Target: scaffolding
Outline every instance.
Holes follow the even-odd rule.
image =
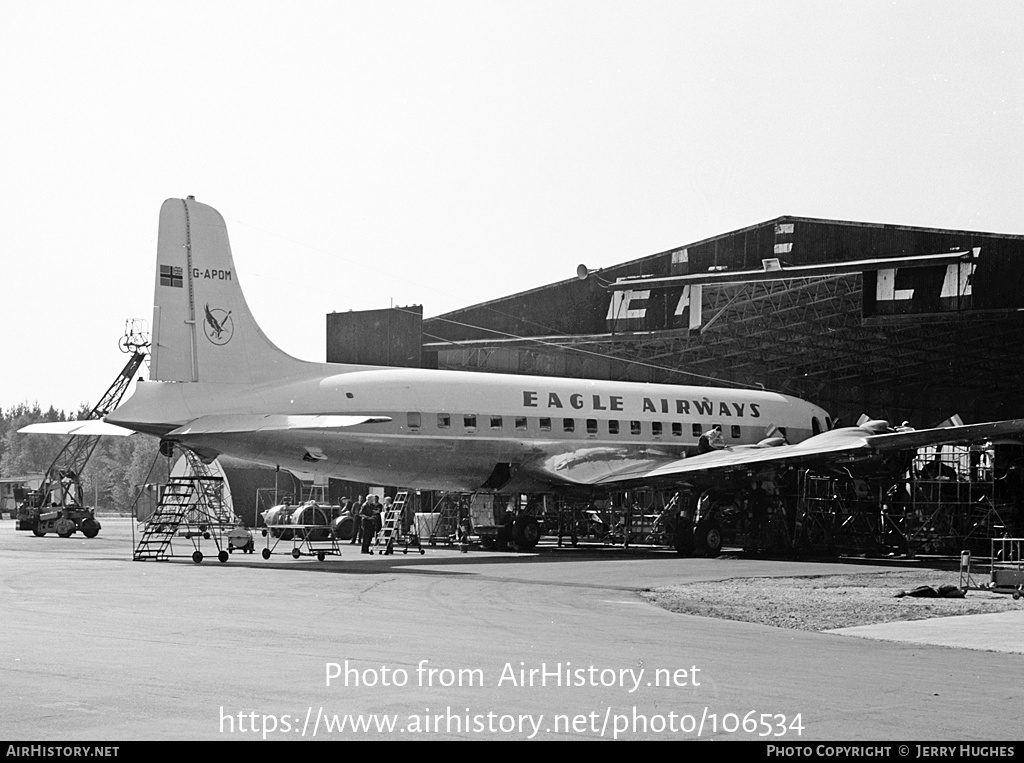
[[[797,520],[798,534],[793,540],[793,546],[806,551],[827,555],[867,553],[879,550],[881,537],[879,505],[868,484],[862,480],[824,476],[803,470],[800,475],[800,499]]]
[[[991,451],[982,447],[949,446],[936,449],[923,449],[914,459],[909,472],[901,483],[897,484],[886,517],[889,526],[898,530],[905,552],[910,555],[925,554],[956,554],[965,549],[977,554],[985,552],[991,539],[1003,533],[1016,512],[1014,504],[997,500],[996,484]]]
[[[472,500],[472,494],[465,494],[444,492],[439,494],[430,512],[417,514],[416,518],[417,524],[413,533],[419,540],[425,540],[432,546],[439,544],[452,545],[459,540],[459,530],[460,518],[465,514],[469,514],[469,507]]]
[[[607,500],[581,502],[563,499],[553,500],[549,511],[546,503],[540,517],[549,533],[556,535],[560,548],[567,540],[571,545],[588,544],[631,546],[674,546],[675,523],[680,507],[679,493],[668,495],[666,491],[634,490],[614,494]]]
[[[886,553],[913,556],[925,554],[955,555],[966,549],[977,555],[987,551],[990,540],[1017,529],[1018,504],[1009,496],[1000,495],[990,446],[942,446],[920,450],[913,458],[906,472],[896,479],[857,480],[853,478],[802,472],[800,479],[796,547],[822,554]]]

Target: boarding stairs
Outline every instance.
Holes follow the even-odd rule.
[[[223,536],[234,526],[235,522],[223,499],[224,478],[213,475],[209,468],[187,449],[185,453],[191,475],[172,477],[163,487],[158,505],[148,521],[133,555],[134,560],[164,560],[174,557],[173,540],[178,537],[188,539],[193,549],[191,557],[195,563],[202,562],[201,541],[213,539],[220,561],[227,561],[228,551],[221,548]]]

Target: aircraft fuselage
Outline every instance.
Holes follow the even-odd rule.
[[[184,444],[209,453],[221,453],[274,466],[364,482],[409,486],[423,489],[529,491],[564,485],[585,485],[609,475],[693,453],[701,433],[719,426],[728,445],[757,443],[771,426],[784,428],[790,441],[800,441],[812,435],[812,419],[824,427],[825,411],[805,401],[765,391],[395,368],[355,369],[319,365],[318,371],[337,369],[338,373],[258,385],[157,382],[141,382],[134,398],[107,420],[162,436],[194,419],[216,414],[361,415],[388,417],[390,421],[326,430],[253,428],[247,431],[209,431],[177,437]]]

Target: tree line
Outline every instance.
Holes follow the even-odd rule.
[[[83,490],[83,503],[101,513],[129,513],[141,489],[148,483],[166,482],[168,470],[167,459],[158,455],[158,438],[137,434],[129,437],[102,437],[80,477]],[[65,412],[51,407],[44,411],[39,404],[22,403],[5,410],[0,409],[0,477],[7,478],[46,472],[68,440],[66,435],[20,434],[17,430],[29,424],[40,422],[55,422],[87,418],[91,410],[85,406],[74,412]]]

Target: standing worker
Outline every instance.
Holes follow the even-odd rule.
[[[370,545],[375,533],[375,515],[374,506],[369,496],[366,501],[362,506],[360,510],[360,529],[362,541],[361,553],[366,554],[371,554]]]
[[[362,538],[361,511],[363,500],[361,496],[357,496],[356,501],[352,504],[351,509],[355,521],[354,532],[350,544],[355,544],[361,542]]]

